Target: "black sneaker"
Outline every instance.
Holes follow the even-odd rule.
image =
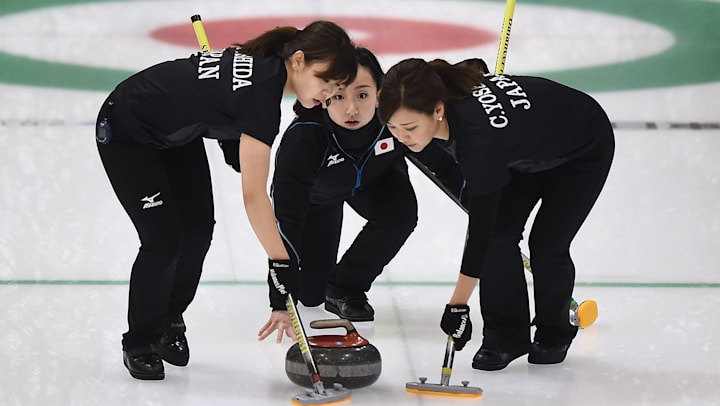
[[[341,318],[351,321],[355,321],[359,322],[364,321],[374,321],[374,310],[365,297],[346,297],[338,298],[326,297],[325,306],[326,310],[337,315]]]
[[[186,328],[181,315],[172,319],[158,341],[157,350],[162,359],[171,364],[177,366],[186,366],[189,361],[189,347],[185,334]]]
[[[530,347],[530,350],[528,358],[528,362],[534,364],[555,364],[563,362],[566,356],[570,346],[570,344],[544,345],[537,342],[533,342]]]
[[[513,352],[506,352],[498,349],[480,348],[473,358],[472,364],[472,368],[480,370],[491,371],[504,369],[509,363],[523,355],[527,354],[527,350],[521,350]]]
[[[144,346],[136,347],[123,351],[123,363],[133,378],[143,380],[161,380],[165,378],[163,362],[161,358],[154,347],[149,344]]]

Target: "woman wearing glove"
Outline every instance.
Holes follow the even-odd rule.
[[[374,311],[366,296],[374,280],[397,253],[417,224],[417,204],[415,194],[410,182],[401,146],[395,144],[392,136],[379,121],[376,114],[377,90],[384,74],[374,55],[368,49],[358,48],[358,72],[355,81],[340,89],[330,100],[326,110],[318,107],[311,110],[297,109],[298,116],[286,131],[277,152],[272,189],[273,204],[280,231],[293,258],[299,258],[302,269],[295,298],[310,308],[325,303],[325,309],[351,321],[374,321]],[[345,203],[368,221],[338,262],[338,252]],[[278,302],[271,283],[271,318],[258,332],[261,340],[278,330],[277,341],[281,340],[289,319],[284,303]]]
[[[443,331],[453,336],[461,349],[470,335],[467,303],[479,279],[480,283],[480,307],[483,319],[483,342],[473,361],[473,369],[496,370],[504,368],[514,359],[529,353],[528,362],[536,364],[562,363],[578,330],[568,322],[569,305],[574,285],[575,270],[569,251],[571,242],[592,208],[607,178],[614,152],[614,137],[612,127],[603,109],[589,95],[543,78],[506,75],[484,75],[481,70],[464,63],[453,65],[441,60],[407,59],[391,68],[384,79],[379,98],[379,116],[397,139],[413,151],[423,150],[431,143],[437,143],[456,159],[465,178],[470,196],[468,233],[458,281],[441,322]],[[518,245],[528,218],[539,200],[541,204],[533,223],[529,241],[534,281],[535,315],[531,323],[527,286]],[[537,328],[531,342],[531,324]]]
[[[317,21],[300,30],[293,27],[278,27],[235,47],[204,53],[156,65],[134,75],[119,84],[106,100],[99,113],[96,129],[97,145],[102,162],[116,195],[138,231],[141,247],[133,265],[130,280],[128,319],[129,328],[122,338],[123,360],[132,377],[139,379],[165,379],[163,360],[182,367],[188,363],[189,351],[182,315],[195,295],[214,226],[214,215],[210,175],[202,137],[235,142],[235,150],[228,155],[241,161],[244,204],[252,227],[270,259],[289,260],[278,231],[266,189],[272,143],[279,130],[281,100],[284,94],[296,95],[300,103],[309,108],[319,104],[333,94],[342,83],[354,80],[357,68],[355,47],[344,30],[331,22]],[[277,272],[276,276],[292,290],[292,282],[282,281],[297,276],[290,272]]]

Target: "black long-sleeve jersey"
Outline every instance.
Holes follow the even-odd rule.
[[[187,58],[164,62],[137,73],[120,83],[108,98],[112,101],[111,125],[126,131],[114,131],[113,141],[133,141],[162,148],[168,148],[185,144],[200,136],[222,140],[237,140],[243,132],[270,146],[279,132],[281,99],[287,75],[284,63],[281,57],[259,58],[244,55],[234,48],[196,54]]]
[[[410,151],[405,145],[401,146],[404,151],[406,158],[410,161],[437,186],[443,190],[453,201],[467,210],[469,203],[469,194],[466,189],[466,181],[454,156],[449,153],[437,142],[431,142],[422,151],[416,152]]]
[[[484,82],[473,89],[472,96],[448,106],[447,117],[450,130],[450,141],[434,141],[454,156],[465,179],[470,197],[468,234],[460,273],[474,277],[479,276],[492,236],[502,189],[511,179],[511,169],[522,172],[539,172],[559,166],[568,161],[581,158],[608,144],[607,139],[613,137],[609,119],[599,104],[587,94],[544,78],[506,75],[487,75]]]
[[[287,246],[297,258],[309,205],[314,204],[322,205],[346,200],[362,192],[363,188],[383,178],[391,171],[399,171],[407,178],[407,165],[403,158],[403,153],[389,131],[376,117],[363,128],[352,131],[344,129],[333,123],[322,108],[317,107],[303,114],[294,120],[284,134],[276,155],[271,195],[280,232]]]

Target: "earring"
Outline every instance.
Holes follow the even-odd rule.
[[[440,123],[443,119],[441,115],[438,119],[439,122],[440,120]]]

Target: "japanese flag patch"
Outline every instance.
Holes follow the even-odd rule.
[[[389,137],[384,139],[379,140],[375,145],[374,150],[375,156],[377,156],[394,150],[394,141],[393,137]]]

